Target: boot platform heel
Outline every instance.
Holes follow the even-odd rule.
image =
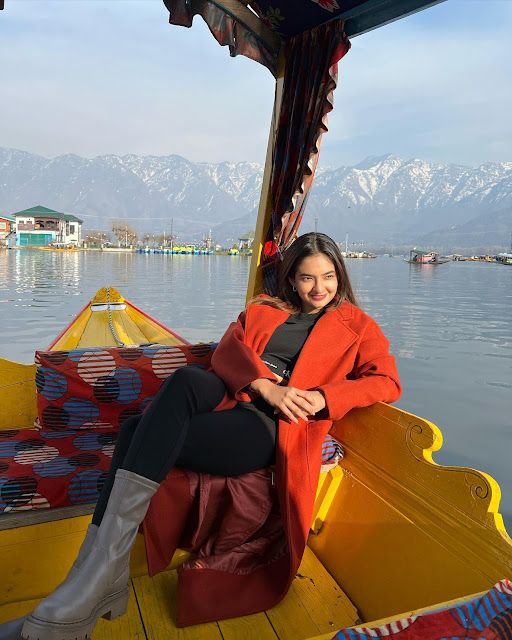
[[[102,614],[102,617],[107,620],[113,620],[125,614],[128,608],[129,590],[127,589],[117,596],[116,600],[110,603],[108,611]]]
[[[90,640],[97,620],[101,617],[108,620],[112,620],[123,615],[127,609],[129,594],[129,590],[126,589],[121,592],[112,596],[98,606],[87,619],[72,624],[52,623],[37,620],[33,617],[24,625],[21,640]]]

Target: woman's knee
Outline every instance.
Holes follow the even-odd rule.
[[[212,373],[196,365],[186,365],[176,370],[165,382],[166,386],[179,387],[187,388],[192,387],[196,388],[199,385],[209,384],[208,382],[218,381],[220,384],[220,379]]]

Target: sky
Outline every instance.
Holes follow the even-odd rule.
[[[244,57],[230,58],[227,49],[218,45],[199,17],[191,29],[168,25],[168,13],[161,0],[5,0],[5,9],[0,14],[0,145],[51,157],[67,153],[88,157],[106,154],[181,155],[193,161],[241,161],[264,162],[273,100],[274,80],[267,69]],[[490,161],[512,161],[512,75],[509,68],[512,57],[512,0],[448,0],[439,5],[353,39],[351,50],[341,62],[334,110],[330,116],[329,130],[322,143],[320,166],[331,168],[355,164],[367,157],[390,153],[436,162],[475,165]]]

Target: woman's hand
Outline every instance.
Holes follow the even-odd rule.
[[[314,409],[314,415],[320,411],[326,407],[326,401],[324,395],[320,391],[315,390],[311,391],[305,391],[308,401],[313,405]]]
[[[281,413],[292,422],[297,423],[299,419],[308,420],[308,416],[313,415],[318,411],[325,407],[325,400],[322,394],[317,391],[309,391],[287,386],[279,386],[267,379],[259,379],[250,384],[251,388],[259,394],[270,406],[274,407],[275,411]]]

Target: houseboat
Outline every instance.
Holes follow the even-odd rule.
[[[446,263],[450,262],[450,258],[445,256],[441,256],[439,253],[431,251],[430,252],[424,251],[418,249],[414,249],[410,251],[409,258],[405,260],[410,264],[423,265],[437,265]]]

